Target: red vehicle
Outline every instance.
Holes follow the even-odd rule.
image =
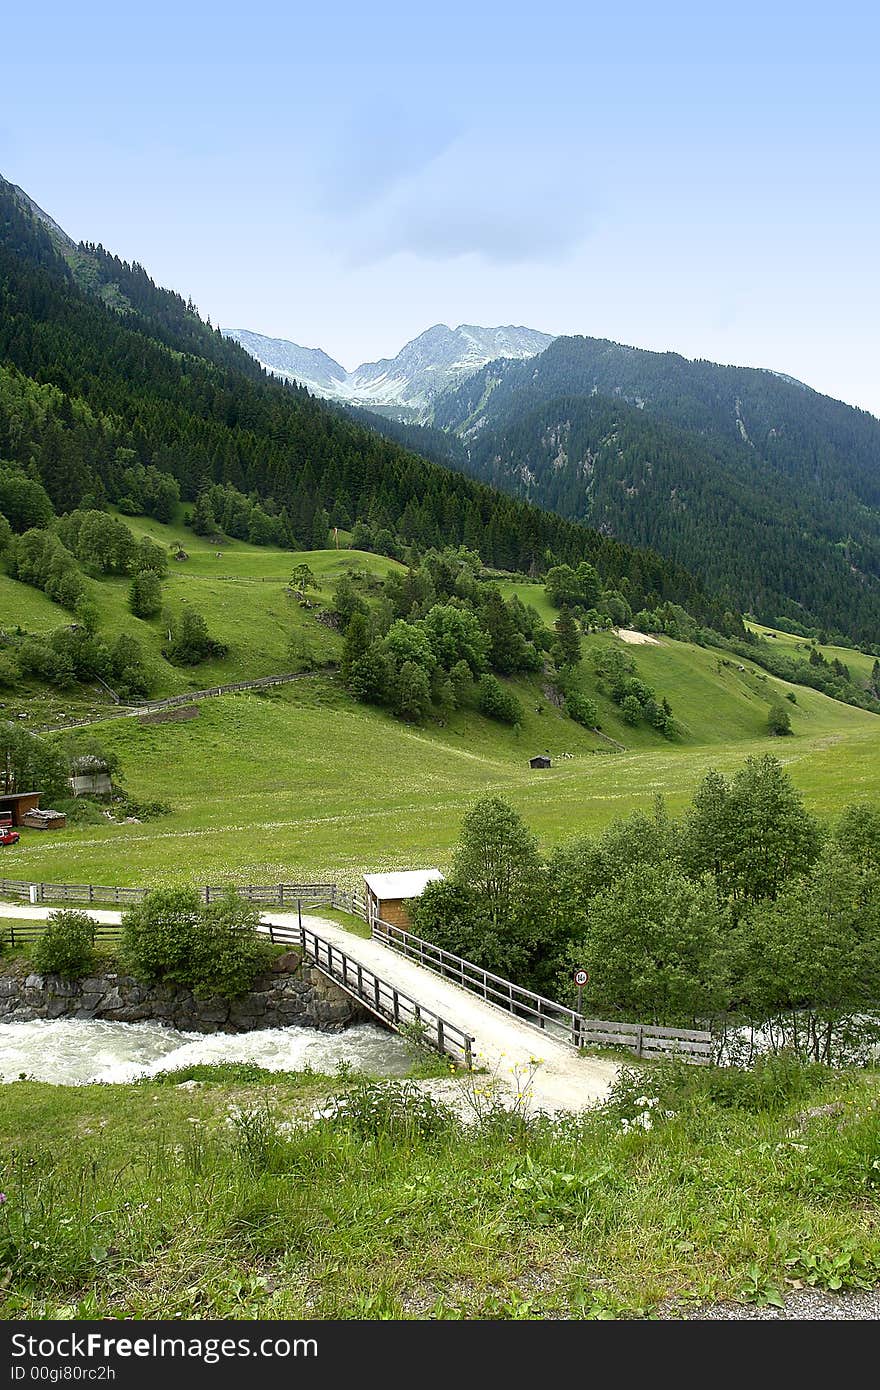
[[[4,846],[13,845],[19,842],[20,838],[19,832],[8,827],[0,828],[0,846]]]

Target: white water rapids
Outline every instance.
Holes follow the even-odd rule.
[[[122,1083],[196,1064],[251,1062],[271,1071],[310,1069],[331,1074],[343,1062],[357,1071],[390,1076],[404,1075],[413,1063],[409,1051],[399,1037],[371,1024],[360,1024],[336,1034],[293,1026],[235,1034],[183,1033],[156,1023],[127,1023],[62,1019],[0,1024],[0,1081],[9,1082],[21,1077],[68,1086],[93,1082]]]

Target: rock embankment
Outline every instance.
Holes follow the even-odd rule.
[[[184,1032],[239,1032],[294,1025],[336,1032],[366,1017],[352,999],[295,952],[289,952],[275,960],[271,970],[257,978],[250,992],[231,1000],[218,996],[198,999],[188,990],[166,985],[147,985],[128,975],[110,972],[71,982],[55,975],[7,975],[0,978],[0,1023],[62,1018],[124,1022],[156,1021]]]

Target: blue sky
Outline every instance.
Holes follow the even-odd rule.
[[[144,7],[49,3],[4,14],[0,53],[0,172],[23,186],[72,233],[142,262],[156,280],[190,295],[211,320],[322,347],[346,366],[390,354],[433,322],[522,323],[554,333],[580,333],[727,362],[774,367],[880,415],[880,160],[880,19],[876,5],[771,3],[631,5],[481,3],[336,5],[157,3]]]

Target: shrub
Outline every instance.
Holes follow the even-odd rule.
[[[231,999],[243,993],[251,987],[256,976],[266,969],[274,953],[271,943],[257,932],[261,914],[258,909],[242,900],[234,890],[230,890],[220,901],[212,903],[201,911],[196,931],[195,951],[192,963],[191,987],[196,995],[204,997],[218,994]]]
[[[587,728],[594,729],[599,727],[599,718],[597,706],[595,702],[577,691],[569,691],[565,698],[565,705],[566,711],[572,719]]]
[[[178,621],[172,626],[172,637],[163,648],[163,653],[169,662],[175,665],[195,665],[209,658],[221,658],[227,654],[228,646],[210,637],[205,620],[197,611],[188,609],[184,611]]]
[[[203,906],[195,889],[171,888],[150,891],[142,903],[129,908],[123,919],[122,955],[128,969],[146,982],[164,982],[191,990],[198,998],[219,994],[231,999],[248,991],[257,975],[267,966],[273,953],[270,943],[258,934],[259,912],[232,890],[218,902]]]
[[[770,734],[778,736],[784,736],[792,733],[790,714],[778,700],[771,705],[768,715],[767,727]]]
[[[386,1139],[409,1145],[418,1141],[438,1139],[455,1132],[460,1125],[450,1108],[410,1083],[376,1082],[364,1079],[357,1081],[350,1091],[333,1101],[323,1110],[316,1113],[315,1119],[329,1123],[332,1127],[346,1130],[362,1141]]]
[[[478,686],[478,705],[480,712],[489,717],[511,725],[521,723],[523,715],[522,707],[518,699],[503,687],[493,675],[485,674],[480,679]]]
[[[152,570],[144,570],[136,573],[131,582],[129,592],[129,606],[132,613],[139,618],[146,619],[154,616],[161,612],[162,604],[162,594],[160,577]]]
[[[72,910],[51,913],[45,928],[37,940],[33,952],[33,960],[38,971],[43,974],[56,974],[70,980],[82,978],[93,970],[95,965],[94,947],[96,928],[96,922],[84,912]]]
[[[142,903],[134,905],[123,914],[121,954],[126,967],[138,977],[149,983],[163,981],[188,986],[200,907],[199,897],[195,890],[185,888],[156,889],[146,895]]]

